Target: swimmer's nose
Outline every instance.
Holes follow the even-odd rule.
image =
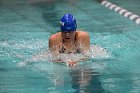
[[[65,32],[65,35],[69,35],[69,32]]]
[[[69,35],[69,32],[65,33],[68,35]]]

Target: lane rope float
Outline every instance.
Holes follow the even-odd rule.
[[[127,18],[128,18],[133,21],[137,24],[140,25],[140,16],[129,11],[119,6],[117,6],[117,5],[110,2],[106,0],[100,0],[101,5],[102,5],[111,10],[115,10],[114,11],[119,13],[121,15]]]

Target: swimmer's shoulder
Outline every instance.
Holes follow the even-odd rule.
[[[50,48],[54,46],[56,47],[57,46],[62,42],[61,32],[57,32],[59,33],[54,34],[49,37],[49,46]]]
[[[89,37],[89,36],[88,32],[82,31],[78,31],[80,30],[76,31],[77,37],[81,38],[79,37],[83,38],[86,37],[84,38],[88,37]]]
[[[54,34],[49,37],[49,41],[52,41],[61,39],[61,32],[57,32],[59,33]]]

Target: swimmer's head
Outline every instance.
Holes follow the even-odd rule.
[[[63,32],[72,32],[76,31],[77,26],[76,21],[76,20],[73,16],[72,14],[66,14],[61,18],[60,23],[60,30]]]

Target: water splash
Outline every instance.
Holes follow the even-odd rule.
[[[92,45],[90,46],[90,50],[89,54],[90,58],[99,59],[106,59],[104,58],[108,59],[106,58],[111,58],[111,54],[104,48],[98,45]]]
[[[25,60],[25,61],[18,63],[18,66],[22,66],[35,63],[42,62],[56,62],[57,59],[57,62],[61,62],[66,63],[72,60],[73,61],[79,61],[77,62],[82,61],[88,61],[88,59],[107,59],[111,57],[110,53],[108,53],[106,49],[102,48],[101,46],[95,45],[91,45],[90,47],[90,51],[84,54],[65,54],[63,53],[59,55],[54,57],[55,56],[52,56],[51,52],[48,50],[43,51],[38,54],[34,55],[30,58]],[[58,59],[61,59],[61,61],[58,61]]]

